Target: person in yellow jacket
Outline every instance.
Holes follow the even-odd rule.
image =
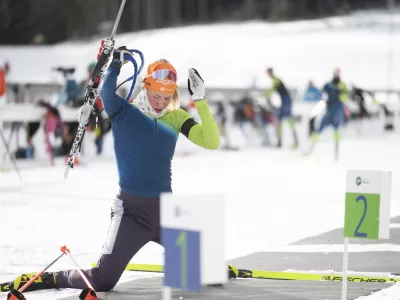
[[[298,148],[298,138],[296,130],[295,121],[293,117],[292,110],[292,99],[287,89],[282,80],[277,77],[274,72],[273,68],[268,68],[266,72],[273,82],[272,87],[266,91],[265,95],[270,102],[270,98],[273,93],[276,92],[278,93],[281,99],[281,105],[277,113],[278,124],[277,125],[277,130],[278,142],[277,147],[282,147],[282,124],[284,119],[287,119],[293,134],[293,141],[292,148]]]

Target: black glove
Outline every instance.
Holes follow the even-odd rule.
[[[127,46],[121,46],[113,51],[113,60],[117,59],[118,60],[123,64],[124,64],[129,61],[124,59],[124,54],[128,54],[133,56],[133,53],[129,51],[126,47]]]

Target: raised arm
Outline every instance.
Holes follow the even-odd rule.
[[[205,89],[204,82],[197,70],[193,69],[189,69],[188,85],[188,89],[195,104],[201,120],[201,124],[199,124],[187,113],[182,110],[180,111],[183,115],[180,128],[182,133],[192,142],[197,145],[206,149],[215,150],[220,148],[220,137],[216,123],[206,102],[205,97]]]
[[[212,115],[208,105],[204,99],[199,101],[195,101],[195,105],[201,120],[201,124],[197,123],[186,111],[182,110],[179,111],[180,128],[180,132],[184,135],[193,143],[203,148],[211,150],[215,150],[219,149],[220,145],[220,137],[217,125]]]
[[[120,60],[114,58],[111,63],[105,74],[99,94],[102,101],[104,105],[104,108],[108,116],[113,120],[113,116],[119,115],[122,111],[124,106],[124,99],[117,95],[115,91],[116,91],[117,78],[120,72],[121,63]]]

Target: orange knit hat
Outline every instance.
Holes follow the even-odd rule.
[[[154,92],[158,92],[167,94],[171,94],[175,92],[176,88],[177,80],[177,73],[174,67],[169,63],[159,61],[153,63],[149,65],[146,75],[145,79],[143,80],[143,84],[145,88],[149,90]]]

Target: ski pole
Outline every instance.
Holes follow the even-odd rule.
[[[65,254],[63,253],[61,254],[47,266],[41,271],[37,274],[29,281],[23,286],[18,290],[21,292],[22,292],[27,288],[40,276],[56,262]]]
[[[90,80],[98,86],[100,82],[100,77],[102,77],[104,70],[105,66],[106,66],[114,46],[114,39],[125,4],[126,0],[122,0],[110,37],[105,40],[102,41],[101,45],[102,51],[98,55],[98,61],[95,67]]]
[[[75,266],[77,271],[78,271],[82,278],[85,282],[88,287],[92,290],[95,291],[93,287],[87,278],[79,267],[75,260],[73,258],[70,253],[70,250],[65,247],[65,249],[63,246],[64,250],[62,250],[71,260]]]
[[[23,291],[27,288],[35,281],[48,269],[64,255],[66,253],[63,253],[60,255],[48,265],[41,271],[38,273],[21,287],[20,289],[11,291],[8,295],[7,298],[7,299],[12,300],[19,299],[25,299],[25,298],[22,294]]]
[[[64,178],[66,179],[70,168],[73,168],[75,156],[76,156],[82,142],[86,128],[88,120],[92,111],[98,92],[99,85],[107,66],[107,64],[114,48],[114,39],[117,29],[125,4],[126,0],[122,0],[114,25],[112,32],[110,37],[102,41],[101,46],[101,53],[99,53],[97,62],[92,75],[86,88],[85,99],[84,103],[80,110],[79,124],[78,129],[71,148],[64,174]]]
[[[122,0],[117,16],[110,38],[113,39],[114,39],[117,29],[120,19],[122,15],[123,10],[125,5],[126,0]]]

